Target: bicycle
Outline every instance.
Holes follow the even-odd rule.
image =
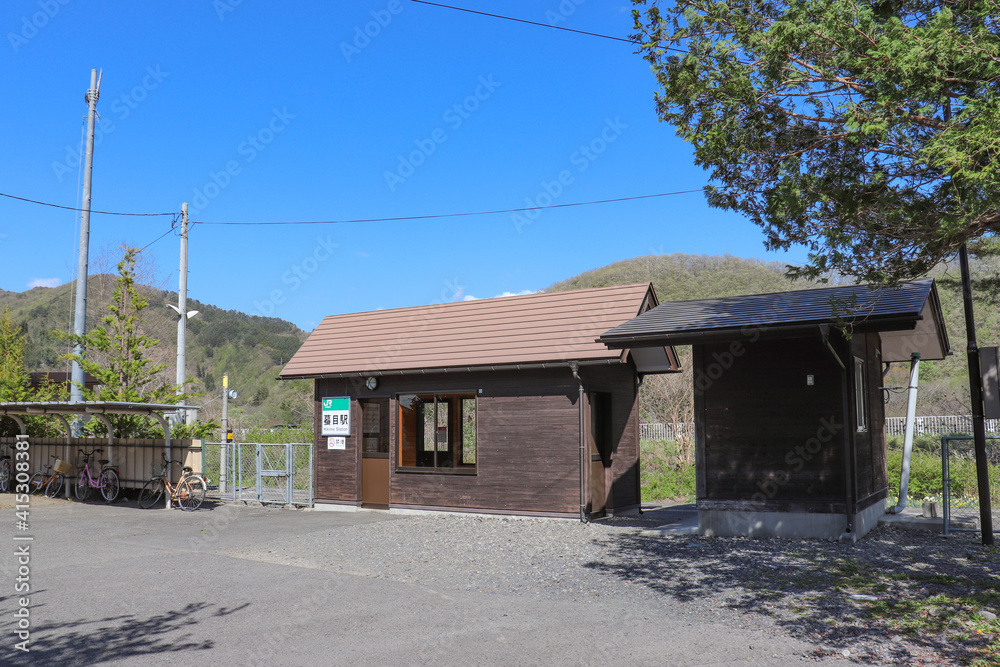
[[[0,444],[5,453],[0,456],[0,493],[5,493],[11,488],[11,479],[12,471],[11,462],[12,458],[8,450],[13,446],[8,443]]]
[[[92,489],[100,489],[102,495],[106,502],[111,503],[117,499],[120,489],[120,482],[118,473],[115,467],[108,465],[109,460],[99,460],[101,470],[96,481],[90,471],[89,464],[95,453],[104,451],[100,449],[95,449],[88,453],[79,448],[80,453],[84,458],[84,464],[77,476],[75,487],[75,495],[78,501],[87,501]]]
[[[28,483],[29,493],[35,493],[44,488],[44,496],[52,498],[57,497],[63,486],[66,472],[67,473],[71,470],[72,465],[65,461],[59,459],[57,455],[53,454],[49,456],[54,459],[54,462],[49,464],[44,471],[39,470],[33,474]]]
[[[191,467],[182,465],[180,461],[168,461],[165,455],[161,454],[164,464],[163,470],[159,474],[154,467],[154,477],[147,481],[140,492],[138,503],[141,508],[148,509],[160,501],[165,492],[169,492],[171,501],[177,501],[182,510],[192,511],[200,507],[205,497],[207,489],[206,480],[200,475],[194,473]],[[182,475],[176,486],[171,484],[168,475],[171,463],[182,466]]]

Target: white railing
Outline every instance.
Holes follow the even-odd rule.
[[[673,441],[686,436],[693,437],[694,431],[694,422],[682,423],[640,423],[640,440]]]
[[[929,416],[917,417],[914,430],[915,435],[972,434],[972,419],[970,415],[948,415],[946,416]],[[640,428],[640,438],[644,440],[657,440],[670,441],[694,434],[694,423],[641,423]],[[885,421],[885,436],[903,436],[905,432],[905,417],[887,417]],[[986,434],[1000,434],[1000,419],[986,419],[985,424]]]
[[[950,415],[948,416],[931,416],[917,417],[914,426],[914,435],[923,435],[972,434],[972,417],[968,415]],[[905,432],[905,417],[890,417],[885,420],[885,432],[887,436],[902,436]],[[988,434],[1000,433],[1000,420],[988,418],[985,422],[985,429]]]

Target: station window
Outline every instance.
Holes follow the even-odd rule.
[[[857,432],[868,432],[867,388],[866,367],[865,361],[855,356],[854,363],[854,378],[855,412],[856,428]]]
[[[398,396],[398,468],[424,472],[432,471],[462,473],[475,473],[477,459],[476,442],[477,404],[475,394],[406,394]]]

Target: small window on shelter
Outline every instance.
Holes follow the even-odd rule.
[[[855,357],[854,362],[854,382],[855,416],[856,428],[857,432],[868,432],[868,412],[867,408],[868,396],[867,388],[866,367],[865,361],[859,358]]]

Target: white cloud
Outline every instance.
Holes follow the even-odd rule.
[[[512,296],[529,295],[537,292],[534,290],[530,290],[526,289],[519,292],[514,292],[506,291],[501,294],[497,295],[497,297],[505,297]]]
[[[518,292],[514,292],[506,291],[492,298],[497,298],[513,296],[528,295],[533,294],[537,292],[536,290],[526,290],[528,289]],[[479,300],[479,297],[471,295],[466,295],[460,300],[464,301],[468,301]]]
[[[28,284],[28,288],[31,289],[37,287],[41,287],[52,288],[57,287],[63,283],[59,278],[33,278]]]

